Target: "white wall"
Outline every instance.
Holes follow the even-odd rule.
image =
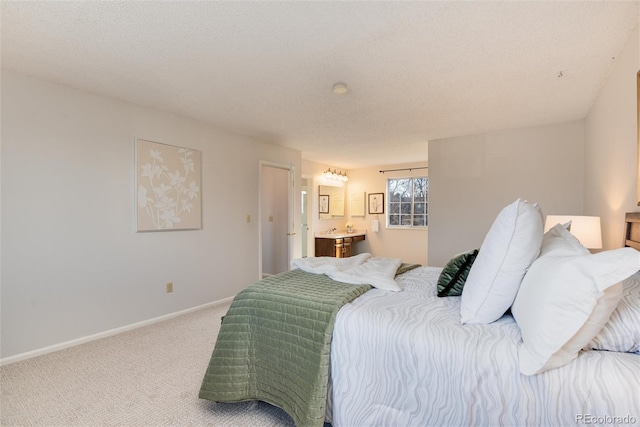
[[[358,252],[369,252],[376,256],[383,256],[400,258],[405,262],[427,265],[428,259],[427,245],[429,233],[427,229],[399,229],[386,227],[386,207],[385,214],[377,215],[370,215],[366,209],[365,217],[350,217],[349,220],[354,223],[355,229],[367,229],[366,241],[355,244]],[[347,201],[351,200],[350,195],[357,192],[374,193],[385,193],[385,204],[387,203],[386,186],[388,178],[401,178],[423,176],[428,176],[428,170],[424,169],[409,171],[389,172],[382,174],[380,170],[409,168],[427,166],[427,161],[415,163],[390,165],[383,165],[369,168],[355,169],[350,169],[347,196]],[[380,224],[379,232],[373,232],[372,225],[374,219],[379,220]]]
[[[581,214],[583,210],[584,152],[584,134],[582,121],[496,132],[430,141],[429,146],[430,185],[429,204],[429,264],[442,267],[453,255],[469,249],[479,247],[493,221],[502,208],[520,197],[540,204],[545,214]]]
[[[625,212],[631,212],[640,210],[636,204],[637,130],[637,91],[636,74],[640,68],[640,31],[636,29],[623,50],[615,59],[613,69],[593,105],[585,121],[585,183],[584,204],[585,214],[601,217],[603,237],[603,248],[610,249],[621,247],[623,242]]]
[[[2,71],[1,241],[1,357],[4,358],[98,333],[232,296],[258,278],[259,241],[258,237],[259,161],[263,160],[294,165],[299,183],[300,152],[227,134],[203,123]],[[203,207],[203,230],[138,233],[133,232],[134,208],[134,141],[136,137],[201,150],[203,159],[202,187]],[[165,294],[165,282],[174,282],[174,293]],[[245,222],[248,214],[255,219],[250,223]]]

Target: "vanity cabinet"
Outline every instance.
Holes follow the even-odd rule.
[[[347,237],[342,236],[330,237],[315,237],[315,257],[326,256],[341,258],[346,258],[351,256],[353,243],[365,240],[365,234]]]

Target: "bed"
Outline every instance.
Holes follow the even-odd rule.
[[[341,309],[336,320],[331,351],[333,394],[332,422],[337,426],[438,426],[505,425],[510,426],[575,425],[582,414],[606,416],[630,415],[640,420],[639,354],[594,351],[584,352],[568,365],[533,376],[521,375],[518,366],[517,350],[521,340],[520,331],[512,316],[508,315],[489,325],[460,325],[460,298],[437,298],[434,285],[441,269],[424,267],[405,273],[399,280],[404,291],[391,295],[375,288]],[[624,285],[637,296],[640,278],[635,274]]]
[[[320,358],[321,373],[310,410],[315,416],[305,418],[309,409],[289,405],[291,400],[271,393],[299,396],[299,390],[269,388],[268,393],[249,391],[242,379],[239,393],[234,389],[237,378],[227,378],[226,386],[233,388],[231,397],[217,391],[218,383],[223,382],[228,369],[215,348],[199,397],[216,401],[263,400],[281,407],[291,415],[297,425],[322,425],[325,418],[335,426],[400,426],[523,425],[632,424],[640,422],[640,316],[640,274],[634,265],[640,256],[635,250],[628,249],[588,259],[595,265],[599,259],[608,267],[622,257],[630,260],[618,283],[597,292],[600,302],[610,287],[618,292],[612,308],[598,329],[560,362],[555,359],[565,348],[552,355],[554,362],[534,367],[532,372],[522,373],[532,356],[525,351],[531,335],[545,320],[534,319],[533,325],[527,325],[527,304],[539,297],[527,295],[525,303],[509,302],[513,310],[488,323],[464,322],[464,296],[437,297],[437,284],[443,273],[443,268],[411,266],[398,272],[394,279],[401,292],[358,285],[356,295],[343,300],[328,313],[328,341],[323,348],[327,354]],[[537,280],[534,266],[555,254],[541,238],[542,248],[522,274],[520,292],[526,295],[526,281]],[[625,246],[639,248],[640,241],[640,213],[626,215]],[[280,355],[270,365],[286,371],[294,370],[299,363]],[[254,365],[247,358],[254,348],[249,343],[242,350],[236,349],[236,365]],[[536,208],[518,203],[516,218],[528,210],[531,220],[537,223]],[[239,315],[227,314],[221,332],[236,319],[240,323]],[[296,320],[286,314],[287,320],[273,326],[276,331]],[[489,231],[479,253],[490,252]],[[339,287],[346,286],[323,275],[314,275]],[[292,310],[303,318],[310,316],[295,306]],[[242,340],[249,342],[260,339],[248,333]],[[605,333],[616,335],[617,342],[612,345]],[[549,286],[557,278],[563,274],[554,274]],[[231,331],[227,336],[237,337],[239,333]],[[263,328],[256,335],[270,333]],[[288,276],[302,273],[295,269]],[[564,316],[576,311],[568,308]],[[565,233],[559,224],[557,233]],[[256,372],[243,372],[248,377]],[[262,328],[266,322],[257,320]]]

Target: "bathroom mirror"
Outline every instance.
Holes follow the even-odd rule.
[[[355,217],[365,217],[365,192],[354,192],[356,193],[351,193],[350,198],[350,216]]]
[[[344,216],[345,204],[345,195],[344,188],[340,187],[337,187],[321,185],[319,188],[319,202],[325,203],[323,208],[319,208],[319,212],[326,212],[327,208],[326,204],[328,201],[328,213],[319,213],[319,219],[331,219]]]

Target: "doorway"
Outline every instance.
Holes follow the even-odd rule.
[[[310,194],[309,179],[304,177],[301,180],[301,219],[300,223],[301,241],[301,257],[306,258],[309,254],[309,232],[310,228],[309,223],[309,206]]]
[[[292,253],[291,249],[292,239],[295,233],[291,231],[293,205],[292,190],[292,166],[260,161],[260,249],[259,266],[261,278],[288,271]]]

